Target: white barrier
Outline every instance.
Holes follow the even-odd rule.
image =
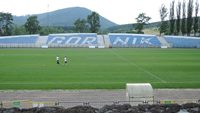
[[[48,45],[42,45],[41,48],[48,48]]]
[[[105,48],[105,46],[98,46],[98,48]]]
[[[89,46],[89,48],[95,48],[95,46]]]
[[[169,47],[165,46],[161,46],[161,48],[165,48],[164,49]]]

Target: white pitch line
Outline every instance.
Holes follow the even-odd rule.
[[[111,49],[112,53],[119,58],[124,61],[133,66],[135,66],[140,70],[148,74],[149,75],[150,75],[163,83],[167,83],[168,82],[162,79],[156,75],[141,67],[132,61],[128,60],[122,56],[118,54],[114,51]]]

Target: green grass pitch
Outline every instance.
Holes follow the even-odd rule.
[[[25,49],[14,48],[16,49],[0,49],[0,90],[9,89],[121,89],[125,88],[125,83],[151,83],[154,88],[200,88],[200,49],[171,49],[149,48],[123,48],[101,49],[77,48],[32,49],[29,48]],[[64,66],[63,59],[65,55],[69,58],[69,63]],[[56,65],[56,56],[60,56],[61,63],[60,65]]]

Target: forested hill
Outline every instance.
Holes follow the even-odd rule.
[[[134,24],[127,24],[114,26],[107,28],[107,31],[110,32],[126,32],[134,29],[136,25],[136,23],[132,23]],[[159,27],[161,23],[159,22],[152,22],[154,23],[149,23],[149,24],[144,26],[144,28],[155,28]]]
[[[55,26],[73,26],[75,21],[79,18],[84,19],[86,19],[88,15],[90,15],[92,11],[86,8],[78,7],[73,7],[71,8],[67,8],[54,11],[46,13],[38,14],[34,14],[37,16],[41,26],[48,26],[46,25]],[[108,28],[112,26],[116,26],[117,24],[103,17],[99,14],[100,16],[100,20],[101,28]],[[14,23],[18,25],[23,25],[26,21],[28,17],[28,15],[26,16],[14,16]]]

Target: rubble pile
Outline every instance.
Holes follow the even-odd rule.
[[[57,107],[50,107],[32,108],[28,109],[10,108],[0,108],[0,113],[200,113],[200,104],[194,103],[189,103],[181,105],[177,104],[156,104],[150,105],[146,104],[144,105],[132,106],[128,104],[118,105],[112,104],[114,105],[106,105],[101,108],[95,108],[91,106],[77,106],[69,108]]]

